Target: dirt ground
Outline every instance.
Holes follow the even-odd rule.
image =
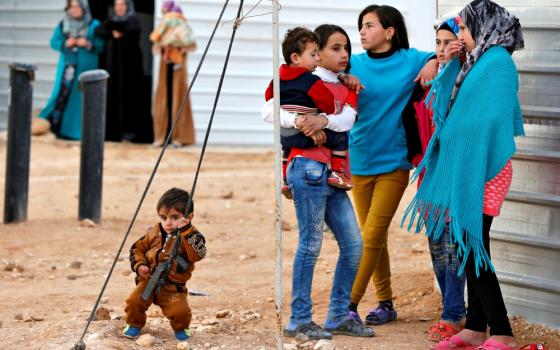
[[[78,341],[141,195],[159,151],[151,146],[107,143],[105,149],[102,223],[91,227],[77,221],[80,143],[55,140],[50,135],[32,139],[28,221],[18,224],[0,225],[0,349],[69,349]],[[209,146],[195,195],[195,225],[205,234],[209,253],[197,266],[188,289],[208,295],[188,297],[194,316],[192,327],[194,336],[189,343],[192,349],[275,349],[274,271],[275,264],[273,200],[274,196],[273,149],[217,147]],[[399,312],[399,321],[375,328],[376,337],[367,339],[338,336],[334,339],[337,349],[427,349],[430,344],[425,338],[427,328],[439,315],[439,295],[434,291],[430,260],[425,237],[406,233],[394,221],[390,231],[390,249],[396,305]],[[188,147],[168,150],[106,289],[100,306],[109,310],[110,319],[92,322],[84,339],[88,349],[144,349],[133,341],[120,337],[123,325],[123,301],[135,284],[128,262],[128,249],[148,225],[158,222],[154,204],[161,193],[172,186],[190,189],[200,147]],[[313,294],[315,321],[324,321],[337,253],[336,243],[327,232],[315,274]],[[292,202],[284,201],[283,317],[285,322],[289,313],[291,263],[298,233]],[[520,344],[537,341],[546,342],[551,349],[560,349],[560,332],[514,318],[513,322]],[[177,349],[169,323],[153,305],[144,332],[155,336],[154,349]],[[362,315],[376,303],[371,288],[359,308]],[[397,215],[400,220],[403,208],[413,194],[415,188],[410,185]],[[5,135],[0,141],[0,160],[6,159]],[[0,187],[4,189],[4,165],[0,169]],[[216,312],[224,310],[227,316],[217,319]]]

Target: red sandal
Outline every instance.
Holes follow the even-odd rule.
[[[536,344],[530,344],[525,346],[519,349],[522,350],[547,350],[547,348],[542,344],[538,343]]]
[[[448,323],[440,321],[430,327],[428,331],[428,335],[427,337],[429,341],[439,342],[454,335],[458,333],[462,329],[457,329]]]

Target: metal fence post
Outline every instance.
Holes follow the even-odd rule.
[[[35,65],[20,63],[13,63],[9,65],[10,71],[10,90],[8,124],[7,150],[4,210],[4,223],[10,223],[23,221],[27,219],[30,149],[32,97],[33,91],[31,83],[34,79]]]
[[[98,224],[101,219],[102,191],[103,159],[105,130],[107,81],[109,74],[104,70],[92,70],[82,73],[79,77],[80,88],[83,92],[81,149],[80,172],[79,199],[79,220],[90,219]]]

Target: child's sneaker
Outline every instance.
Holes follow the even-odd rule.
[[[176,340],[181,341],[185,341],[189,340],[192,336],[192,332],[187,328],[184,329],[179,331],[175,331],[175,336]]]
[[[339,322],[335,322],[327,320],[324,326],[325,331],[329,332],[334,335],[343,335],[359,337],[373,337],[375,334],[374,330],[370,327],[366,326],[361,321],[359,321],[354,317],[355,315],[350,314]]]
[[[122,334],[126,337],[131,339],[135,339],[139,337],[140,336],[141,328],[126,324]]]
[[[312,340],[318,340],[325,339],[329,340],[332,339],[332,334],[324,329],[320,326],[315,323],[316,322],[311,321],[310,323],[300,324],[295,329],[291,330],[284,328],[284,335],[290,337],[295,337],[299,335],[299,334],[303,335]]]
[[[327,180],[329,185],[345,190],[349,190],[353,187],[351,179],[343,172],[335,171],[333,170]]]
[[[292,193],[288,185],[284,182],[282,185],[281,190],[282,195],[286,198],[291,200],[293,197]]]
[[[288,163],[287,158],[283,158],[282,161],[282,175],[283,181],[281,189],[281,192],[284,197],[288,199],[293,199],[293,196],[288,185],[287,184],[287,178],[286,180],[287,175],[287,171]]]

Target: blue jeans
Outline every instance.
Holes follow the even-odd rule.
[[[332,287],[327,317],[327,321],[338,322],[346,317],[353,283],[361,257],[362,249],[362,239],[352,205],[346,192],[327,185],[327,179],[330,171],[325,164],[309,159],[301,157],[295,157],[288,168],[287,182],[292,192],[298,222],[299,238],[293,266],[291,314],[288,329],[312,321],[312,310],[311,291],[314,268],[321,249],[324,223],[332,230],[339,247],[339,255]]]
[[[456,243],[452,243],[449,229],[449,225],[446,225],[440,238],[436,241],[429,239],[429,247],[432,260],[433,269],[441,291],[443,308],[441,318],[440,319],[457,323],[465,316],[465,304],[464,299],[465,279],[465,275],[458,276],[458,271],[461,261],[457,255]]]

